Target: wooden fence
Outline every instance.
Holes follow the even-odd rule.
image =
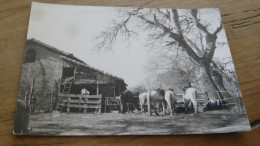
[[[243,101],[242,96],[242,95],[237,94],[236,95],[237,91],[217,91],[217,93],[228,93],[231,95],[230,97],[223,100],[224,101],[225,101],[229,109],[231,109],[234,113],[238,113],[245,114],[246,112]],[[219,94],[218,94],[219,98],[220,100],[220,98]]]
[[[96,112],[100,113],[101,111],[101,105],[102,95],[90,95],[72,94],[59,94],[59,98],[58,105],[57,105],[61,111],[65,108],[67,112],[70,112],[71,108],[75,108],[79,110],[79,111],[84,110],[82,111],[87,112],[88,109],[95,109],[95,113]]]
[[[208,98],[208,96],[207,92],[198,92],[197,95],[198,95],[197,98],[197,102],[200,104],[202,104],[206,102]],[[176,94],[177,96],[177,104],[184,104],[184,100],[183,95],[185,94]]]
[[[120,101],[119,97],[105,97],[105,112],[114,111],[119,111],[120,109]]]

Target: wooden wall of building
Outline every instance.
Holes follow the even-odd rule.
[[[19,95],[19,99],[23,99],[24,101],[24,95],[26,91],[30,91],[31,86],[33,77],[35,78],[34,82],[33,95],[38,97],[40,105],[39,106],[40,109],[45,109],[47,104],[48,104],[49,93],[51,93],[53,89],[55,81],[57,83],[60,78],[62,70],[62,62],[59,58],[59,54],[51,52],[44,46],[34,42],[30,40],[26,42],[26,47],[24,59],[25,61],[27,56],[28,51],[33,50],[37,51],[36,52],[35,61],[33,62],[26,62],[23,64],[23,68],[21,76]]]

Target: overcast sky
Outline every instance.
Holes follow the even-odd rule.
[[[111,20],[117,17],[117,12],[114,8],[108,7],[75,6],[63,5],[53,5],[34,2],[32,5],[27,38],[33,38],[69,53],[73,53],[78,58],[84,61],[89,65],[124,79],[130,88],[143,82],[143,78],[147,77],[143,67],[146,65],[149,55],[146,51],[150,48],[145,47],[145,40],[143,39],[142,32],[139,38],[130,40],[130,47],[127,42],[119,38],[113,49],[113,52],[101,51],[97,52],[96,49],[94,38],[97,35],[107,27]],[[225,47],[216,50],[215,55],[217,57],[230,57],[230,52],[227,45]],[[220,15],[214,16],[219,18],[217,18],[204,14],[206,19],[218,25],[220,20]],[[226,41],[226,37],[224,31],[222,31],[220,41]]]

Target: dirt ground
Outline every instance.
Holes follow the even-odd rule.
[[[149,116],[148,113],[143,113],[139,112],[123,114],[115,113],[103,113],[99,114],[91,113],[64,113],[60,114],[54,113],[48,113],[34,114],[30,116],[29,128],[31,128],[30,134],[37,135],[155,135],[178,134],[186,134],[193,133],[191,134],[212,133],[234,132],[237,131],[246,131],[250,129],[248,121],[246,115],[232,113],[228,110],[220,110],[218,111],[209,111],[201,113],[193,114],[178,114],[173,116],[167,115],[154,116]]]

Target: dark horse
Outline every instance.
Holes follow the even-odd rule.
[[[136,109],[137,108],[138,111],[140,111],[140,109],[138,103],[138,99],[139,98],[135,99],[134,95],[131,91],[127,90],[123,91],[120,95],[120,103],[121,105],[120,109],[122,114],[125,114],[126,110],[127,112],[131,111],[133,113],[134,106],[133,108],[134,105]]]

